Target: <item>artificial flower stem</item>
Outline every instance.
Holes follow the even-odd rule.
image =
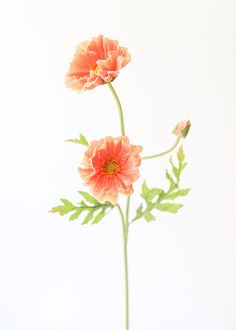
[[[120,123],[121,128],[121,132],[122,136],[125,136],[125,130],[124,119],[121,103],[117,94],[112,84],[109,82],[108,84],[107,82],[109,89],[110,87],[111,92],[114,97],[117,104],[118,109],[119,113]]]
[[[180,140],[179,136],[176,141],[172,147],[161,153],[148,156],[143,157],[140,159],[144,160],[148,159],[157,158],[165,155],[169,153],[175,149],[178,144]]]
[[[126,314],[125,323],[125,329],[128,330],[129,330],[129,293],[128,268],[128,263],[127,246],[127,241],[128,231],[126,234],[126,237],[124,241],[124,253],[125,271],[125,302],[126,300],[125,309],[125,316]]]
[[[131,196],[129,196],[127,197],[126,208],[126,216],[125,220],[126,220],[127,233],[128,233],[129,219],[129,214],[130,202]]]
[[[128,266],[128,259],[127,248],[128,236],[129,216],[130,196],[128,196],[127,199],[126,208],[126,212],[125,217],[122,210],[119,204],[117,204],[118,209],[121,217],[123,230],[123,237],[124,257],[124,261],[125,283],[125,330],[129,330],[129,287]],[[121,131],[122,136],[125,136],[125,129],[124,118],[121,103],[117,94],[112,84],[108,82],[108,85],[115,99],[118,108],[119,114],[120,123]]]
[[[124,258],[125,278],[125,330],[129,330],[129,290],[128,271],[128,258],[127,251],[128,231],[128,224],[121,208],[119,204],[116,204],[117,207],[121,217],[123,232],[123,238],[124,254]],[[127,200],[127,205],[128,203],[128,198]]]

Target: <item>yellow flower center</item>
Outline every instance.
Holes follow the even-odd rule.
[[[103,168],[104,174],[106,174],[108,176],[113,176],[119,172],[120,171],[120,167],[117,161],[118,160],[112,159],[108,159],[105,163]]]
[[[95,72],[96,73],[100,71],[98,70],[100,70],[98,65],[96,64],[98,63],[94,63],[90,66],[90,70]]]

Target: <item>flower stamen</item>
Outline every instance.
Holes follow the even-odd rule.
[[[94,63],[90,66],[90,70],[96,73],[100,71],[100,69],[98,65],[96,64],[98,63]]]
[[[119,164],[116,159],[107,159],[103,167],[103,171],[106,175],[111,177],[118,173],[120,171],[120,167]]]

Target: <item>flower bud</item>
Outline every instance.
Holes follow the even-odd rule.
[[[185,120],[180,122],[179,122],[175,128],[174,129],[172,133],[179,137],[180,138],[186,138],[187,135],[190,129],[191,125],[191,124],[190,120]]]

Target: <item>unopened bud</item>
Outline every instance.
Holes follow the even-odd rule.
[[[180,138],[186,138],[187,135],[190,129],[191,125],[191,124],[190,120],[185,120],[180,122],[179,122],[175,128],[174,127],[173,134],[174,134]]]

